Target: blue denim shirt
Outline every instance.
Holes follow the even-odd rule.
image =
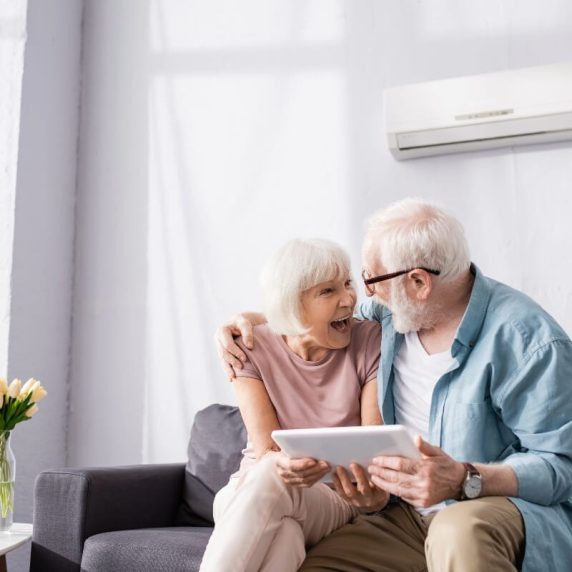
[[[536,572],[572,570],[572,342],[555,320],[523,293],[483,276],[474,266],[475,279],[469,303],[451,348],[456,364],[439,379],[433,391],[429,425],[429,440],[458,461],[509,464],[515,471],[518,481],[518,498],[510,498],[523,515],[526,533],[526,546],[522,572]],[[395,423],[393,395],[393,361],[404,338],[393,329],[391,313],[387,308],[370,300],[361,304],[358,314],[360,318],[378,320],[382,325],[381,366],[378,373],[379,401],[385,423]]]

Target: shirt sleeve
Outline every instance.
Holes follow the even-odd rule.
[[[369,320],[376,321],[381,323],[382,319],[383,307],[382,305],[375,302],[371,299],[369,299],[357,305],[357,307],[354,316],[360,320]]]
[[[518,481],[518,497],[534,503],[547,506],[561,503],[572,497],[572,385],[570,377],[572,370],[572,342],[568,340],[554,340],[534,351],[504,387],[499,399],[503,419],[520,440],[519,450],[502,461],[514,469]]]
[[[263,381],[261,372],[260,371],[256,364],[256,358],[254,355],[254,350],[247,348],[243,342],[241,337],[234,340],[244,353],[246,357],[246,362],[243,363],[243,369],[235,369],[235,373],[236,377],[243,377],[256,379]]]
[[[363,364],[360,368],[363,372],[362,378],[360,381],[362,386],[368,381],[377,376],[378,368],[379,370],[381,351],[381,326],[376,322],[370,322],[367,326],[367,332],[364,345],[359,354],[363,357]]]

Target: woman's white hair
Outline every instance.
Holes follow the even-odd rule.
[[[409,198],[393,203],[376,213],[369,219],[363,249],[364,259],[374,255],[381,262],[388,273],[403,270],[422,267],[440,271],[440,278],[449,281],[455,279],[470,267],[470,253],[461,223],[453,216],[436,206],[418,199]]]
[[[261,278],[264,311],[270,328],[280,335],[298,336],[307,333],[308,329],[302,322],[302,309],[301,298],[304,291],[320,283],[341,278],[350,274],[350,259],[346,252],[334,242],[322,239],[292,239],[275,252],[262,271]]]

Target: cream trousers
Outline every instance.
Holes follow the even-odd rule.
[[[292,487],[285,484],[277,473],[272,455],[267,455],[247,470],[235,477],[216,495],[213,508],[215,524],[214,531],[210,539],[199,572],[294,572],[301,566],[306,554],[306,546],[313,546],[326,536],[353,519],[359,512],[326,485],[319,483],[309,488]]]

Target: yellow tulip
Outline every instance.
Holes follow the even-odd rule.
[[[25,415],[29,418],[33,416],[39,409],[37,405],[34,404],[26,410]]]
[[[19,399],[23,400],[27,395],[29,393],[32,391],[32,387],[37,383],[35,379],[31,378],[22,386],[22,387],[19,394]]]
[[[8,388],[8,395],[12,398],[17,398],[20,392],[22,384],[20,379],[14,379]]]
[[[0,395],[4,395],[7,393],[8,389],[8,387],[6,379],[2,378],[0,378]]]
[[[34,382],[28,390],[28,393],[34,394],[33,393],[36,389],[40,387],[40,382],[36,380],[33,380]]]
[[[47,395],[47,391],[41,386],[39,382],[37,382],[38,384],[36,387],[34,384],[34,388],[32,393],[31,402],[36,403],[40,401]]]

